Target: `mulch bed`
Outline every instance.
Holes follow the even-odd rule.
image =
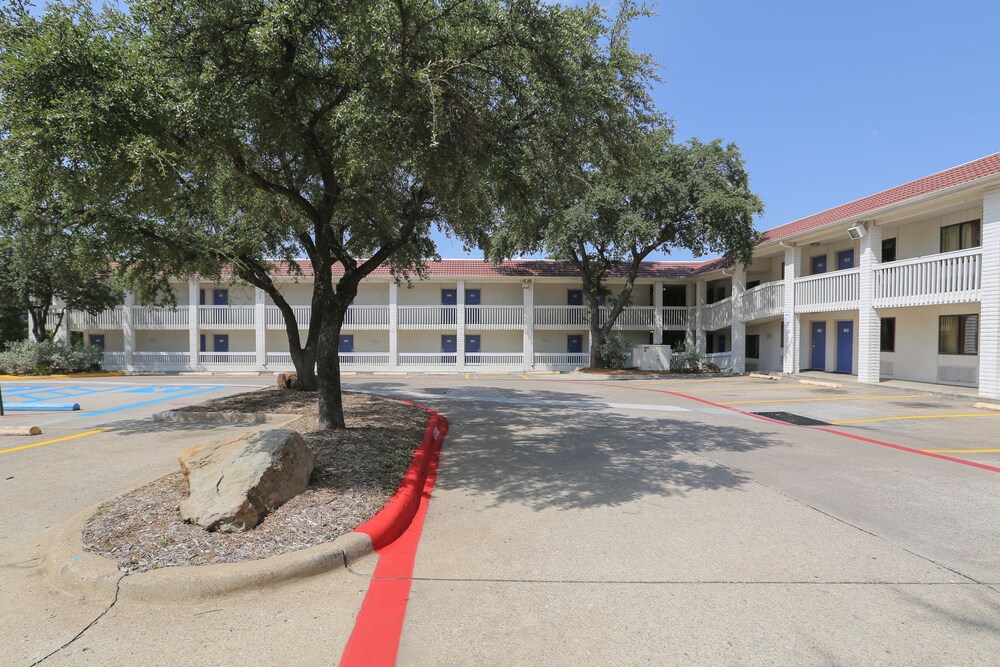
[[[302,415],[285,427],[298,431],[319,457],[307,489],[266,517],[255,529],[241,533],[208,532],[196,525],[183,522],[179,515],[179,505],[188,492],[180,471],[173,473],[102,505],[83,531],[83,541],[88,549],[116,561],[123,572],[134,573],[170,566],[238,562],[269,557],[332,541],[374,516],[394,493],[422,437],[428,416],[423,410],[397,401],[363,394],[343,393],[347,430],[320,430],[316,393],[267,389],[208,401],[184,410],[254,412]]]

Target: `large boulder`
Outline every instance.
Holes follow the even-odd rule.
[[[180,514],[185,520],[202,526],[210,531],[237,532],[253,528],[269,513],[305,489],[316,462],[316,456],[297,432],[285,428],[260,431],[228,441],[189,448],[179,454],[180,467],[189,486],[190,496],[180,504]]]

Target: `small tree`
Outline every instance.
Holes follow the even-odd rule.
[[[637,137],[638,157],[623,168],[620,164],[602,168],[588,165],[580,170],[580,178],[587,184],[582,194],[569,202],[545,227],[535,231],[537,237],[521,236],[520,246],[529,248],[540,243],[552,257],[562,260],[581,274],[584,297],[590,313],[591,368],[603,368],[603,356],[598,353],[625,307],[631,302],[633,288],[643,261],[654,252],[668,252],[673,248],[686,248],[698,256],[713,251],[735,261],[749,263],[757,237],[752,219],[763,210],[762,201],[749,190],[749,180],[738,147],[718,141],[673,143],[668,130],[658,129]],[[622,286],[614,291],[608,285],[609,278],[624,278]],[[609,310],[602,315],[602,304]]]

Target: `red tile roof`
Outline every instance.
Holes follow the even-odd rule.
[[[1000,173],[1000,152],[981,158],[827,210],[769,230],[763,234],[761,244],[769,243],[877,211],[882,208]],[[577,277],[577,272],[561,262],[553,260],[509,260],[496,265],[480,259],[447,259],[428,263],[428,275],[436,277]],[[724,257],[698,262],[645,262],[638,275],[643,278],[683,278],[727,267],[729,263]],[[274,276],[295,276],[289,265],[275,265]],[[312,268],[307,260],[298,260],[302,276],[312,276]],[[390,273],[387,267],[381,266],[371,274],[376,277],[388,277]],[[335,275],[342,274],[338,265],[334,270]],[[616,276],[621,277],[625,274],[621,270]]]
[[[774,242],[800,233],[816,229],[845,220],[870,213],[882,208],[936,192],[994,174],[1000,173],[1000,153],[995,153],[985,157],[901,185],[774,228],[764,233],[762,243]]]

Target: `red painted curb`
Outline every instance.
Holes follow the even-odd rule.
[[[406,531],[417,511],[428,473],[448,431],[448,418],[428,408],[404,400],[404,402],[426,410],[430,416],[420,444],[416,450],[397,490],[384,507],[371,519],[358,527],[353,531],[369,535],[376,551],[390,544]]]

